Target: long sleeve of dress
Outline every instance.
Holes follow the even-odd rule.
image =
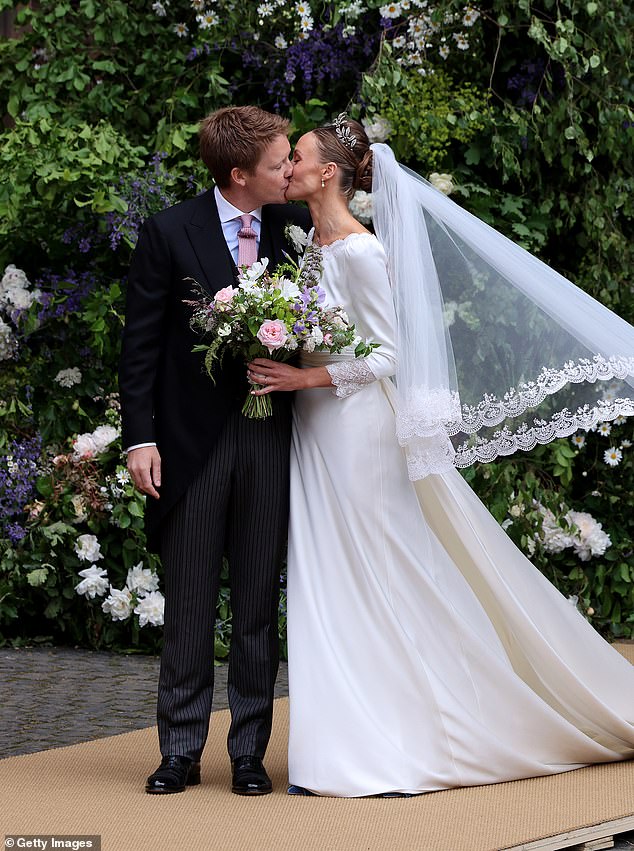
[[[355,324],[358,334],[367,341],[379,343],[379,348],[374,350],[369,356],[352,360],[348,359],[331,364],[326,367],[331,377],[336,396],[347,397],[373,381],[393,375],[396,369],[396,351],[395,347],[396,321],[384,250],[375,238],[349,239],[342,249],[340,273],[346,276],[350,303],[344,304],[350,319]]]

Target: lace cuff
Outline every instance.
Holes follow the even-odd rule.
[[[325,365],[333,384],[333,393],[340,398],[345,398],[361,390],[364,386],[373,382],[377,379],[364,358],[352,360],[347,360]]]

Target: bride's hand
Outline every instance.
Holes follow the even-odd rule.
[[[325,367],[319,367],[302,369],[280,362],[265,358],[257,358],[247,365],[247,376],[250,381],[261,386],[252,390],[253,395],[262,395],[276,391],[291,391],[316,387],[326,387],[331,386],[330,376]]]
[[[262,386],[252,390],[253,395],[263,395],[275,391],[292,391],[303,387],[300,380],[303,370],[283,363],[264,358],[257,358],[247,365],[247,376],[249,381]]]

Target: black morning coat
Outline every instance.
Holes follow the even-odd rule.
[[[190,327],[192,308],[183,302],[197,297],[188,278],[193,278],[210,294],[235,283],[237,270],[223,236],[213,190],[209,191],[150,217],[142,228],[129,270],[126,314],[119,379],[122,414],[122,445],[124,449],[139,443],[156,442],[162,461],[160,500],[146,497],[146,526],[149,550],[157,550],[160,521],[184,492],[205,461],[230,412],[242,404],[248,392],[245,365],[226,357],[215,373],[215,385],[203,369],[204,354],[191,351],[202,338]],[[259,258],[268,257],[270,270],[284,260],[284,252],[297,256],[283,234],[287,224],[296,224],[307,231],[311,223],[306,208],[290,205],[265,205],[262,210]],[[274,403],[277,414],[290,417],[291,394],[275,394]]]

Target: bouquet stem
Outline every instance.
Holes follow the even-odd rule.
[[[242,410],[242,414],[248,418],[257,419],[263,419],[272,415],[272,400],[270,394],[260,396],[249,394],[246,398]],[[253,384],[254,389],[262,389],[262,385]]]

